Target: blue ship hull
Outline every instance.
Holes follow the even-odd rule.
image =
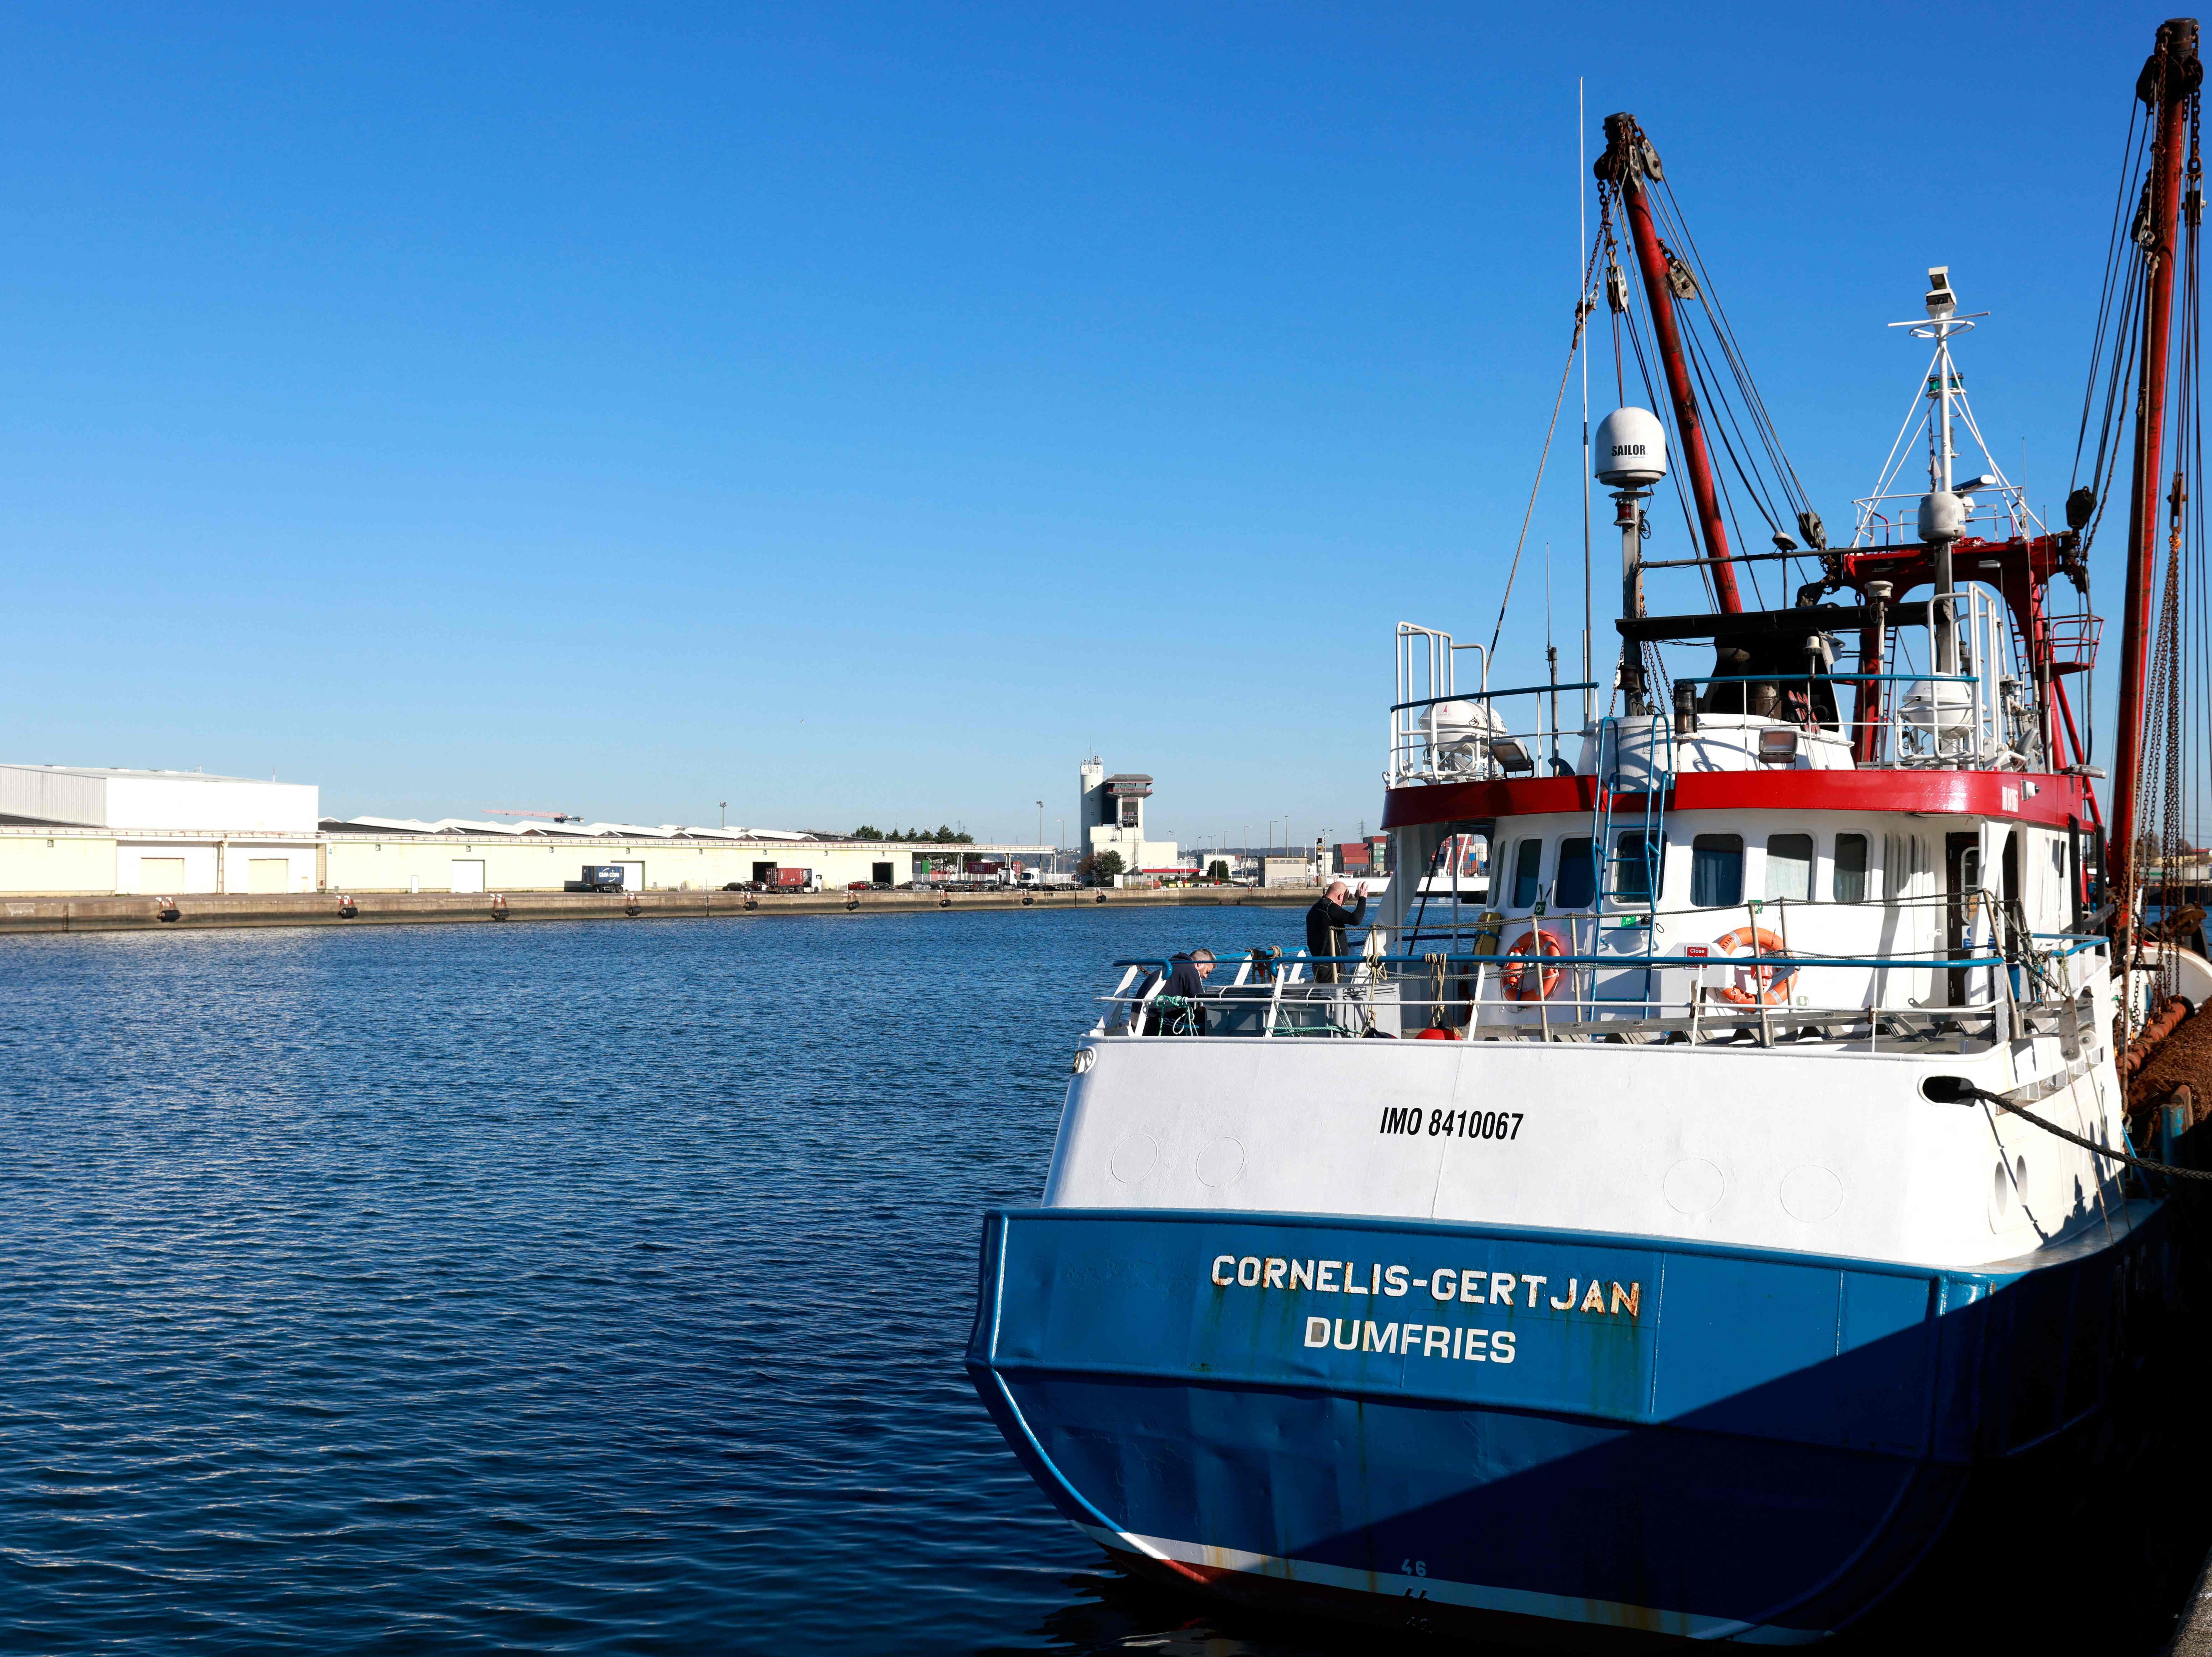
[[[1281,1215],[1068,1209],[994,1212],[987,1222],[978,1314],[966,1360],[984,1402],[1038,1483],[1067,1517],[1132,1563],[1241,1597],[1425,1628],[1462,1627],[1543,1643],[1636,1643],[1680,1636],[1802,1644],[1846,1627],[1899,1589],[1966,1511],[1984,1511],[2008,1475],[2090,1445],[2177,1289],[2168,1215],[2155,1203],[2131,1204],[2123,1223],[1987,1271],[1934,1270],[1590,1234]]]

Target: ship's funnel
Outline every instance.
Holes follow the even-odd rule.
[[[1655,415],[1641,408],[1624,407],[1606,416],[1598,428],[1595,440],[1594,470],[1597,481],[1611,488],[1642,489],[1660,482],[1667,474],[1667,444],[1664,427]]]

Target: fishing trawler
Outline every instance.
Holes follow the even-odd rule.
[[[1608,118],[1583,319],[1608,306],[1620,361],[1659,364],[1664,385],[1600,424],[1592,464],[1621,531],[1620,659],[1610,682],[1496,689],[1447,632],[1401,626],[1385,811],[1398,880],[1374,926],[1328,960],[1222,952],[1225,982],[1195,998],[1164,994],[1164,962],[1128,962],[1078,1052],[1042,1205],[988,1216],[969,1369],[1008,1442],[1062,1513],[1131,1569],[1251,1600],[1547,1644],[1687,1637],[1802,1644],[1859,1622],[2059,1458],[2088,1454],[2179,1276],[2164,1159],[2182,1123],[2129,1120],[2119,1050],[2168,997],[2212,992],[2212,968],[2144,921],[2145,880],[2171,834],[2148,821],[2179,765],[2174,585],[2197,457],[2166,407],[2170,379],[2193,410],[2194,337],[2173,349],[2175,292],[2197,273],[2197,26],[2165,24],[2140,85],[2145,136],[2133,149],[2094,365],[2107,434],[2054,531],[1988,451],[1956,357],[1973,322],[1939,266],[1908,329],[1930,352],[1908,425],[1839,548],[1782,465],[1763,496],[1743,469],[1772,430],[1756,403],[1730,428],[1716,364],[1741,364],[1651,143],[1629,115]],[[2101,626],[2087,606],[2087,550],[2114,489],[2128,501],[2124,658],[2109,806],[2100,802],[2082,699]],[[1707,610],[1652,614],[1645,589],[1668,571],[1710,592]],[[1674,484],[1692,555],[1668,560],[1649,502]],[[1729,521],[1752,501],[1775,548],[1747,554]],[[1489,848],[1485,884],[1458,883],[1476,843]],[[1782,574],[1787,604],[1757,603],[1761,570]],[[1561,729],[1561,695],[1589,697],[1579,727]],[[1716,439],[1743,485],[1722,489]],[[1718,343],[1685,341],[1694,312]]]

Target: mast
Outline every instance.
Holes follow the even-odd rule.
[[[1742,610],[1719,504],[1710,455],[1674,315],[1669,259],[1653,222],[1644,179],[1664,178],[1658,157],[1632,114],[1620,112],[1605,118],[1607,149],[1595,165],[1596,176],[1616,185],[1626,214],[1667,380],[1720,610],[1731,615]]]
[[[2154,108],[2154,133],[2146,224],[2148,279],[2130,493],[2120,686],[2112,792],[2111,856],[2117,907],[2112,926],[2124,969],[2132,957],[2136,884],[2139,876],[2137,802],[2143,744],[2142,719],[2153,609],[2158,502],[2163,464],[2166,382],[2177,253],[2177,227],[2188,107],[2202,80],[2196,19],[2170,19],[2157,30],[2154,47],[2138,81],[2137,95]]]

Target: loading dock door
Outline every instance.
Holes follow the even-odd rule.
[[[182,858],[142,858],[139,861],[139,891],[143,895],[170,895],[184,890],[185,859]]]
[[[626,891],[642,891],[645,888],[645,864],[641,861],[619,863],[615,865],[623,871],[623,889]]]
[[[290,861],[285,858],[254,858],[248,859],[248,892],[254,894],[279,894],[289,891]]]
[[[895,865],[888,862],[878,862],[872,864],[872,881],[878,885],[890,885],[894,882]]]
[[[453,859],[450,889],[454,893],[483,893],[485,889],[485,866],[483,859]]]

